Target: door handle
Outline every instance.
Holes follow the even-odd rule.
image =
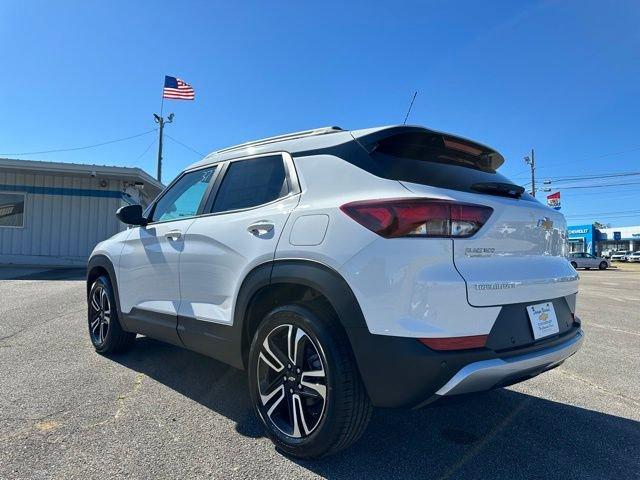
[[[252,224],[247,227],[247,231],[256,236],[264,236],[270,233],[274,228],[274,223],[268,220],[262,220]]]
[[[177,240],[181,237],[182,233],[181,231],[177,230],[172,230],[165,233],[164,236],[170,240],[176,241]]]

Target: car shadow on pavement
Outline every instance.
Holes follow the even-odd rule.
[[[57,281],[86,280],[86,268],[53,268],[47,269],[23,267],[0,266],[0,280],[36,280]]]
[[[347,450],[331,457],[311,461],[290,459],[310,471],[327,478],[505,478],[556,478],[565,480],[573,478],[634,478],[640,465],[640,422],[543,399],[506,389],[500,389],[482,394],[454,397],[419,410],[376,409],[369,426],[360,440]],[[262,430],[251,409],[247,385],[246,374],[207,357],[143,337],[137,339],[135,348],[129,353],[110,357],[115,361],[138,372],[142,373],[235,422],[238,433],[251,437],[263,436]]]

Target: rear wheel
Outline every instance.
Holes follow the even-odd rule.
[[[109,278],[105,276],[100,276],[93,284],[89,293],[88,302],[88,324],[91,341],[96,351],[103,354],[113,353],[127,350],[132,346],[135,339],[136,333],[125,332],[122,328],[119,321],[113,290]]]
[[[265,426],[268,435],[278,448],[290,455],[303,458],[319,457],[334,453],[347,447],[358,439],[368,423],[372,408],[358,372],[349,344],[334,315],[324,310],[314,310],[305,305],[295,304],[278,308],[267,315],[256,332],[251,346],[249,362],[249,386],[255,412]]]
[[[603,261],[599,264],[599,269],[602,270],[603,270],[607,269],[608,265],[607,266],[607,262]]]
[[[573,268],[576,269],[577,269],[577,263],[573,261],[571,262],[570,262]]]

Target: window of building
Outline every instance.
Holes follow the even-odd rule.
[[[26,195],[22,193],[6,193],[0,192],[0,227],[24,227],[24,216]]]

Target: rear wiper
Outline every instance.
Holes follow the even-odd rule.
[[[523,187],[508,183],[492,182],[482,182],[480,183],[476,183],[471,186],[471,189],[478,192],[515,198],[520,198],[525,191]]]

